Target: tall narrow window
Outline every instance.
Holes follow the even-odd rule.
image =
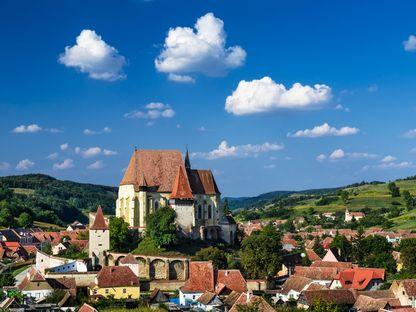
[[[201,205],[198,205],[198,219],[202,219],[202,209]]]
[[[211,219],[212,217],[212,206],[210,205],[208,205],[208,219]]]
[[[159,202],[157,201],[155,201],[154,205],[155,211],[159,208]]]

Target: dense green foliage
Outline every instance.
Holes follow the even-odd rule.
[[[399,249],[401,253],[401,257],[403,264],[403,271],[407,273],[408,274],[416,274],[416,238],[411,238],[407,239],[403,239],[400,243]]]
[[[337,233],[333,239],[333,240],[330,245],[331,248],[335,248],[338,250],[340,259],[338,260],[344,261],[348,261],[351,259],[352,251],[352,246],[351,244],[346,237]]]
[[[14,277],[11,273],[1,273],[0,276],[0,287],[8,286],[12,286],[14,285],[16,281]]]
[[[149,214],[147,218],[146,229],[146,236],[149,236],[153,241],[157,247],[169,246],[169,245],[173,244],[176,238],[176,232],[175,219],[176,215],[174,210],[170,208],[166,207],[161,207],[153,213]]]
[[[110,236],[110,250],[118,252],[129,252],[137,246],[137,241],[133,235],[133,233],[129,230],[128,225],[122,218],[112,217],[109,222]]]
[[[390,273],[396,273],[396,262],[393,257],[392,253],[393,249],[392,244],[388,242],[386,238],[382,237],[383,236],[374,235],[362,239],[359,243],[359,247],[363,254],[363,258],[360,264],[366,267],[379,268],[384,268]]]
[[[5,226],[16,225],[27,226],[31,224],[33,220],[62,225],[72,222],[76,220],[87,222],[86,216],[81,211],[95,211],[97,206],[100,204],[107,213],[114,212],[117,188],[90,184],[85,184],[66,181],[61,181],[49,176],[40,174],[29,174],[27,175],[0,177],[0,226]]]
[[[240,254],[242,266],[247,276],[252,279],[273,277],[279,271],[281,263],[281,251],[282,247],[280,234],[276,228],[272,226],[267,226],[261,231],[256,231],[249,236],[244,238],[242,242],[242,248]]]
[[[193,258],[193,260],[198,261],[212,261],[214,268],[219,269],[223,269],[227,268],[227,257],[225,252],[220,249],[216,247],[207,247],[197,252]]]

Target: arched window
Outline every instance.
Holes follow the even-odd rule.
[[[210,205],[208,205],[208,219],[211,219],[212,217],[212,206]]]
[[[202,219],[202,209],[201,205],[198,205],[198,219]]]
[[[159,208],[159,202],[157,201],[155,201],[154,205],[155,211]]]

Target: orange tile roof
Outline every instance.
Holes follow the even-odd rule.
[[[178,168],[178,170],[170,197],[170,199],[194,199],[190,185],[184,168],[181,164]]]
[[[337,278],[340,282],[343,288],[348,289],[365,290],[370,282],[375,279],[380,279],[384,280],[385,276],[385,269],[373,268],[355,268],[349,269],[344,270],[338,274]]]
[[[296,266],[294,275],[306,277],[315,280],[331,280],[331,281],[337,277],[338,269],[334,267],[312,267],[300,266]]]
[[[182,291],[189,292],[202,292],[209,291],[214,292],[215,285],[214,276],[214,269],[211,261],[191,261],[189,264],[189,277],[185,284],[181,289]]]
[[[263,298],[259,296],[253,295],[249,293],[242,293],[239,297],[235,302],[229,312],[236,312],[240,311],[240,307],[245,306],[253,306],[254,303],[258,303],[258,311],[265,312],[275,312],[275,309]]]
[[[221,294],[219,293],[223,291],[223,289],[227,289],[233,291],[242,292],[246,292],[247,290],[247,283],[240,271],[241,270],[219,270],[217,271],[216,282],[216,290],[217,294]],[[219,287],[221,283],[224,287]]]
[[[93,223],[91,227],[90,226],[90,230],[107,230],[108,228],[108,227],[104,218],[104,217],[101,206],[99,206]]]
[[[84,303],[78,311],[79,312],[98,312],[98,310],[91,306],[85,303]]]
[[[139,280],[138,278],[129,267],[125,266],[104,266],[97,275],[98,287],[124,287],[135,286],[139,287]]]

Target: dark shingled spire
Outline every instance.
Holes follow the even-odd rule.
[[[185,165],[185,167],[187,170],[191,169],[191,166],[189,154],[188,147],[186,147]]]

